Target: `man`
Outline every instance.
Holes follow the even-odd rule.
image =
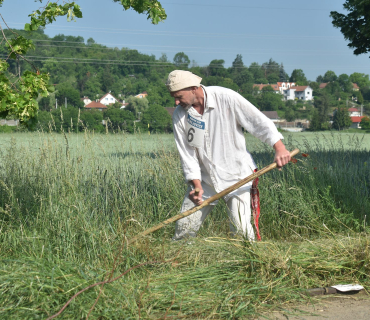
[[[247,150],[242,127],[255,136],[275,149],[275,161],[280,168],[290,161],[290,154],[282,142],[283,137],[272,122],[247,100],[233,90],[220,87],[205,87],[200,84],[202,79],[188,71],[176,70],[169,74],[166,85],[175,101],[177,107],[173,115],[173,126],[176,143],[180,156],[185,178],[189,182],[189,187],[181,208],[181,213],[201,203],[206,199],[223,190],[253,173],[256,167],[251,155]],[[227,205],[230,222],[230,230],[233,235],[240,234],[247,237],[250,241],[254,241],[254,231],[251,223],[250,196],[251,182],[225,196],[224,199]],[[206,217],[214,206],[210,205],[189,216],[177,221],[175,234],[172,240],[177,240],[187,237],[194,237]],[[200,190],[198,194],[194,192],[196,188]]]

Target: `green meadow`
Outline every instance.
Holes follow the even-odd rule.
[[[369,290],[370,254],[369,216],[370,209],[370,135],[358,133],[284,133],[285,142],[289,149],[297,148],[301,150],[296,163],[291,163],[280,171],[273,170],[260,178],[261,211],[260,226],[262,241],[253,243],[228,237],[228,222],[225,204],[221,200],[207,220],[194,241],[171,242],[174,225],[170,225],[129,246],[124,243],[138,233],[178,213],[186,187],[179,158],[172,135],[140,134],[96,134],[87,131],[81,134],[31,133],[0,133],[0,319],[45,319],[57,313],[75,293],[93,284],[119,278],[102,286],[94,286],[74,298],[56,319],[249,319],[263,313],[286,308],[291,303],[309,299],[305,293],[306,289],[348,283],[359,283]],[[273,161],[273,150],[247,134],[247,145],[260,169]]]

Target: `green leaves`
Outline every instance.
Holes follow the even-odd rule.
[[[15,59],[17,58],[17,55],[24,55],[29,49],[33,49],[35,48],[33,43],[31,40],[27,39],[22,36],[18,36],[17,38],[10,39],[9,38],[7,43],[6,41],[6,45],[10,53],[10,58]]]
[[[9,64],[4,60],[0,59],[0,117],[11,115],[17,118],[26,125],[32,122],[38,111],[38,104],[36,100],[39,96],[46,97],[51,92],[55,91],[55,87],[49,84],[49,74],[41,74],[38,70],[35,72],[26,71],[21,77],[20,73],[16,79],[9,71]],[[76,21],[76,18],[82,18],[82,14],[80,6],[74,2],[64,1],[62,5],[55,1],[45,1],[46,5],[30,14],[30,22],[25,24],[24,29],[29,32],[36,31],[40,28],[52,23],[59,17],[66,16],[67,21]],[[139,13],[146,13],[149,20],[154,24],[166,19],[166,14],[160,3],[156,0],[112,0],[122,4],[124,10],[132,9]],[[35,48],[32,41],[22,36],[17,35],[13,38],[7,38],[3,35],[9,54],[8,58],[15,59],[21,58],[29,62],[24,56],[29,50]],[[4,1],[0,0],[0,7]],[[44,1],[39,0],[40,4]]]
[[[36,31],[40,27],[44,27],[49,24],[55,21],[57,17],[66,15],[68,21],[75,21],[75,18],[82,18],[82,13],[79,5],[75,4],[75,2],[67,3],[63,5],[59,5],[55,2],[49,2],[46,6],[42,11],[38,10],[34,11],[34,12],[28,16],[31,17],[31,23],[28,23],[24,26],[26,31]]]
[[[11,115],[18,119],[23,123],[27,125],[31,119],[37,115],[38,109],[38,104],[36,100],[39,95],[46,96],[55,89],[53,87],[48,85],[49,79],[49,74],[39,74],[27,71],[16,85],[12,83],[5,77],[3,73],[0,73],[0,115],[3,116]],[[4,62],[0,62],[0,66],[4,65]]]
[[[167,16],[164,9],[161,5],[159,1],[155,0],[112,0],[115,2],[120,2],[124,9],[124,10],[128,10],[131,8],[133,9],[140,14],[145,13],[147,14],[147,18],[149,21],[150,19],[153,24],[157,24],[162,21],[164,21],[167,17]]]
[[[339,28],[345,39],[350,41],[348,45],[350,48],[354,48],[354,54],[357,55],[365,53],[370,52],[370,0],[346,0],[343,6],[348,12],[347,15],[334,11],[330,12],[330,16],[332,19],[332,23],[334,27]]]

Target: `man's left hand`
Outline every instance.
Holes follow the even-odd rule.
[[[284,144],[283,144],[281,140],[280,140],[273,146],[275,150],[275,154],[274,163],[275,161],[279,169],[288,163],[291,159],[290,153],[286,148]]]

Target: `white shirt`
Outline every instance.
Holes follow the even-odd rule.
[[[283,138],[271,120],[269,119],[247,100],[233,90],[221,87],[202,87],[205,93],[205,104],[203,116],[192,107],[187,110],[180,106],[177,107],[173,115],[173,126],[176,144],[179,151],[185,179],[189,181],[197,179],[214,188],[217,193],[221,191],[252,174],[256,166],[251,155],[246,148],[246,143],[242,128],[272,147],[277,142]],[[205,123],[203,147],[192,147],[188,141],[189,134],[186,130],[189,117]],[[230,197],[243,193],[250,188],[252,182],[236,190],[225,197],[226,202]],[[211,196],[205,189],[204,198]]]

